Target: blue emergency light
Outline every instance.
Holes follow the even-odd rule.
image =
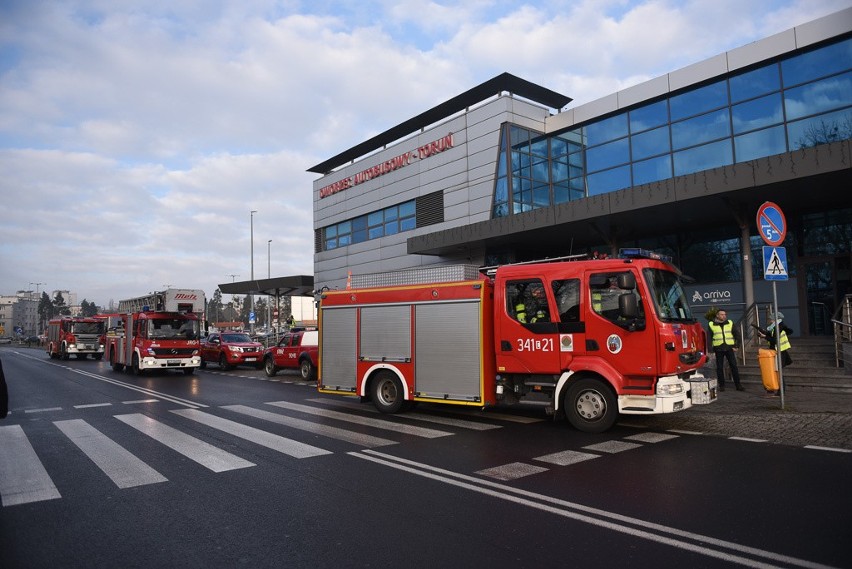
[[[673,260],[671,256],[648,250],[640,248],[621,248],[619,252],[619,257],[624,258],[642,258],[653,259],[672,264]]]

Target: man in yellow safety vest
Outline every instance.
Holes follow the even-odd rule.
[[[720,391],[725,391],[724,361],[728,361],[733,379],[737,390],[744,392],[744,388],[741,384],[736,360],[735,351],[737,350],[733,322],[729,321],[725,310],[718,310],[715,319],[708,324],[710,330],[712,346],[716,360],[717,378]]]

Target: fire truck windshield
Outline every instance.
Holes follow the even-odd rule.
[[[99,335],[104,333],[104,322],[73,322],[70,332],[76,335],[87,334]]]
[[[196,320],[187,320],[179,318],[157,318],[148,321],[148,337],[152,339],[197,339],[199,332],[199,322]]]
[[[683,287],[677,275],[673,272],[657,269],[645,269],[643,272],[659,318],[663,321],[672,322],[694,321]]]

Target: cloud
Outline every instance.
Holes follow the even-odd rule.
[[[845,0],[680,1],[558,0],[523,3],[503,0],[281,2],[272,0],[160,1],[103,0],[82,2],[9,0],[0,4],[0,193],[4,200],[4,222],[0,229],[0,294],[11,294],[37,281],[101,304],[171,285],[212,291],[234,273],[247,280],[251,271],[251,209],[254,214],[254,276],[265,276],[267,261],[274,275],[312,274],[313,249],[312,184],[316,176],[306,169],[506,70],[572,97],[579,104],[845,7]]]

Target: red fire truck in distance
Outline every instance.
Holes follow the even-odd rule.
[[[119,302],[119,309],[129,311],[109,316],[110,327],[106,337],[105,351],[113,370],[118,371],[128,368],[137,376],[148,370],[167,369],[178,369],[190,376],[201,364],[200,347],[201,314],[203,314],[205,300],[203,291],[181,291],[179,298],[171,298],[165,291]]]
[[[46,350],[49,357],[67,360],[72,354],[78,359],[85,359],[90,353],[95,360],[102,359],[104,352],[104,343],[105,323],[103,319],[92,317],[76,317],[66,316],[52,319],[48,322]]]
[[[620,414],[646,415],[675,412],[716,401],[717,383],[698,372],[706,360],[704,330],[692,315],[681,284],[679,271],[660,255],[638,249],[622,251],[621,258],[593,259],[574,257],[480,269],[463,265],[364,276],[363,287],[353,275],[353,289],[320,293],[320,345],[318,391],[370,399],[379,411],[391,413],[406,409],[417,401],[480,407],[527,403],[542,406],[553,416],[564,416],[577,430],[600,433],[612,427]]]

